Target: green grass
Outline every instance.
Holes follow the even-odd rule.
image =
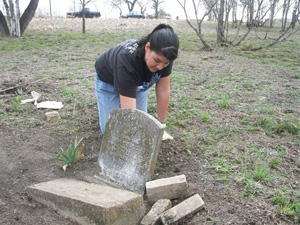
[[[61,91],[62,94],[66,96],[74,96],[77,92],[77,90],[69,88],[62,88]]]
[[[206,113],[202,113],[200,116],[200,117],[203,122],[207,122],[211,119],[210,115],[209,115]]]
[[[300,192],[297,192],[293,190],[287,189],[280,189],[282,190],[278,190],[275,195],[272,196],[272,199],[273,203],[279,206],[282,213],[283,214],[292,218],[297,222],[300,215]]]
[[[12,112],[23,113],[25,112],[25,106],[21,104],[22,97],[20,96],[17,97],[11,101],[10,111]]]
[[[253,172],[253,178],[254,180],[264,182],[271,181],[275,180],[270,176],[270,169],[267,165],[263,164],[259,164],[255,166]]]
[[[300,123],[296,121],[294,122],[290,120],[276,121],[271,118],[264,118],[259,120],[258,119],[257,125],[258,123],[258,126],[263,128],[264,129],[269,133],[278,133],[276,134],[285,133],[289,133],[293,135],[298,135],[300,130]]]

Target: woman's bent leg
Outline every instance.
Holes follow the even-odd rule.
[[[137,109],[142,111],[147,112],[148,98],[149,90],[151,89],[149,89],[144,92],[139,92],[137,93],[136,102],[137,106],[136,107]]]
[[[95,87],[99,117],[99,122],[101,133],[104,134],[106,122],[108,121],[110,111],[114,109],[120,108],[120,101],[119,94],[115,91],[113,86],[105,82],[101,81],[98,77],[97,72],[95,75]]]

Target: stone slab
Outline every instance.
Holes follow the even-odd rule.
[[[141,225],[155,225],[159,218],[161,214],[172,207],[172,204],[170,200],[168,199],[160,199],[152,206],[149,212],[145,215],[140,224]]]
[[[165,225],[168,225],[173,224],[186,217],[198,211],[204,207],[204,203],[202,199],[199,194],[196,194],[182,202],[177,205],[166,211],[160,215],[160,222]]]
[[[186,194],[188,186],[187,183],[185,175],[180,175],[172,177],[159,179],[147,182],[146,185],[146,189],[147,197],[149,201],[154,202],[160,199],[168,199],[172,200],[175,199],[180,198],[185,194]]]
[[[110,116],[106,124],[105,130],[102,141],[99,157],[99,170],[96,175],[119,185],[123,188],[140,194],[144,193],[146,183],[154,172],[164,130],[162,124],[152,116],[139,110],[133,109],[115,109],[110,112]]]
[[[90,183],[72,179],[67,179],[63,178],[33,185],[28,187],[28,194],[38,201],[55,209],[62,215],[66,217],[74,220],[81,224],[117,225],[132,224],[139,224],[144,215],[145,211],[143,197],[135,193],[124,190],[113,188],[105,185]]]

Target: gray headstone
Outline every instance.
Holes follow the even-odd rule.
[[[99,157],[99,162],[100,170],[98,175],[103,178],[117,184],[123,188],[140,194],[144,193],[146,182],[150,180],[151,176],[154,172],[157,159],[163,134],[163,128],[160,122],[150,115],[141,111],[133,109],[116,109],[111,112],[107,123],[102,141]]]

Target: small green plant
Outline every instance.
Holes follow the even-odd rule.
[[[65,95],[66,96],[71,96],[75,95],[76,91],[76,90],[68,88],[62,88],[61,91],[61,93]]]
[[[253,175],[253,179],[257,181],[261,181],[263,182],[270,181],[274,180],[269,176],[270,172],[270,168],[263,164],[259,164],[254,167]]]
[[[206,122],[210,120],[210,116],[206,113],[203,113],[200,117],[203,122]]]
[[[261,114],[275,115],[276,112],[275,111],[273,108],[266,106],[262,107],[259,109],[259,111]]]
[[[12,100],[10,111],[13,112],[20,112],[18,113],[24,112],[24,105],[21,105],[21,103],[22,97],[19,96],[17,97],[16,98]]]
[[[283,189],[278,191],[277,192],[272,198],[273,203],[274,203],[280,207],[283,214],[289,216],[294,216],[294,220],[300,222],[299,220],[300,212],[300,194],[292,190]]]
[[[247,83],[243,83],[242,86],[244,88],[249,90],[253,90],[252,91],[256,88],[254,84],[246,82]]]
[[[281,160],[278,158],[271,158],[269,162],[270,162],[271,166],[276,168],[276,167],[280,166]]]
[[[230,107],[230,100],[227,95],[221,95],[221,100],[219,104],[219,106],[221,109],[225,109]]]
[[[228,164],[226,159],[222,158],[218,158],[216,159],[215,160],[215,171],[219,173],[222,173],[227,174],[233,172],[234,169],[233,169],[232,165]]]
[[[294,124],[290,121],[284,121],[280,123],[276,126],[275,125],[274,132],[277,133],[283,133],[285,131],[294,135],[297,135],[299,133],[300,129],[300,125],[299,123],[295,125],[296,124]]]
[[[300,79],[300,75],[295,75],[290,78],[296,79]]]
[[[64,172],[65,171],[67,167],[76,162],[79,160],[84,158],[84,155],[82,154],[81,153],[85,146],[84,144],[81,144],[84,138],[81,138],[77,143],[77,138],[76,138],[74,143],[74,147],[71,143],[69,146],[66,153],[64,153],[62,149],[59,152],[61,158],[54,158],[59,162],[60,162],[64,163],[63,168]]]
[[[258,121],[258,125],[263,128],[270,132],[272,132],[273,128],[272,120],[268,118],[264,118]]]
[[[273,202],[281,207],[287,204],[288,200],[284,198],[284,197],[279,194],[278,194],[274,196],[273,195],[272,200]]]
[[[82,65],[77,65],[78,70],[79,69],[83,69],[85,67]]]
[[[187,147],[187,154],[190,155],[193,153],[191,151],[192,143],[188,143],[186,147]]]
[[[255,181],[251,178],[251,174],[247,172],[243,174],[242,175],[242,176],[238,181],[241,186],[243,186],[244,190],[242,195],[240,196],[243,197],[253,197],[258,195],[262,192],[262,188],[263,188],[261,184],[260,183]]]
[[[185,120],[179,120],[178,122],[180,126],[185,127],[186,127],[187,123]]]

